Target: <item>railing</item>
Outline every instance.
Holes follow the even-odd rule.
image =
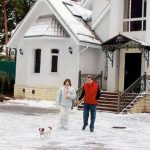
[[[119,106],[119,111],[123,111],[135,98],[143,92],[145,91],[146,92],[150,92],[150,75],[146,75],[146,72],[144,75],[139,78],[128,88],[120,95]]]

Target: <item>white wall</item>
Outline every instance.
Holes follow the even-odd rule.
[[[105,90],[107,89],[107,80],[105,79],[106,73],[107,75],[106,68],[106,57],[105,52],[100,49],[98,52],[99,57],[98,60],[98,66],[97,70],[98,68],[98,73],[101,73],[102,70],[103,75],[103,79],[102,82],[103,80],[102,86],[104,91]]]
[[[104,17],[98,24],[95,28],[94,30],[95,32],[102,42],[104,42],[108,40],[109,36],[109,32],[110,28],[109,30],[110,16],[110,11],[108,11],[106,15]]]
[[[147,44],[149,44],[150,46],[150,0],[147,0],[147,14],[146,27],[146,40]],[[150,61],[149,63],[149,67],[147,67],[147,62],[145,62],[145,70],[150,76]],[[150,54],[149,56],[149,61],[150,59]]]
[[[122,32],[123,20],[123,0],[111,0],[110,16],[110,20],[109,29],[110,33],[109,31],[109,36],[110,38],[116,35],[120,32]]]
[[[107,0],[93,0],[92,13],[92,23],[94,23],[104,10],[109,3],[109,1]]]
[[[74,87],[77,88],[78,84],[78,80],[79,60],[79,55],[78,51],[79,51],[78,47],[72,42],[74,40],[68,39],[60,39],[60,40],[44,38],[39,38],[33,39],[29,38],[31,39],[25,39],[24,44],[21,48],[22,48],[24,52],[23,56],[19,55],[17,64],[17,66],[16,85],[23,85],[23,84],[29,87],[43,87],[41,88],[48,87],[57,87],[61,86],[66,78],[70,78]],[[59,67],[58,70],[58,74],[53,74],[50,72],[51,60],[51,49],[56,49],[60,50],[59,54],[58,63]],[[34,50],[40,48],[41,50],[41,69],[40,73],[35,73],[33,72],[34,60]],[[73,54],[70,54],[68,51],[69,46],[70,48],[71,46],[73,50]],[[21,78],[26,78],[26,82],[22,82]],[[22,72],[21,74],[19,73]]]
[[[98,53],[98,49],[90,48],[88,48],[88,49],[84,51],[81,53],[80,54],[80,69],[83,75],[84,74],[89,74],[93,73],[91,74],[97,74],[98,72],[98,68],[97,70],[98,66],[98,57],[99,59]],[[81,47],[80,50],[84,48],[82,47]]]
[[[118,91],[119,87],[119,66],[120,62],[119,62],[120,60],[119,53],[120,55],[119,50],[116,50],[114,53],[113,63],[113,67],[112,68],[112,64],[110,60],[108,60],[108,73],[107,86],[107,90],[110,91]]]

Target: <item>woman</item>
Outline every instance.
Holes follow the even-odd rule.
[[[59,102],[60,108],[60,128],[67,130],[68,128],[68,117],[69,111],[72,105],[72,101],[75,99],[76,95],[75,89],[71,87],[71,81],[70,79],[66,79],[64,82],[64,86],[60,88],[59,89],[57,93],[57,95],[56,100],[58,104]]]

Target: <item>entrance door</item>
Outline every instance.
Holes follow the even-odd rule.
[[[125,90],[133,83],[141,76],[141,53],[126,53],[125,56],[125,77],[124,82],[125,80],[124,85],[124,90]]]

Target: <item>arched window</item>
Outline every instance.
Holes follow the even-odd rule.
[[[41,49],[36,49],[34,52],[34,73],[40,73],[41,59]]]
[[[59,50],[57,49],[52,49],[51,52],[51,72],[56,73],[58,72],[58,62]]]

